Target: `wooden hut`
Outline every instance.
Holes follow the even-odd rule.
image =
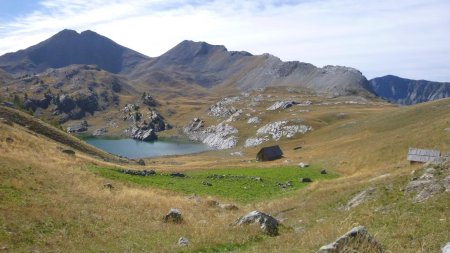
[[[277,145],[274,146],[264,147],[258,152],[256,157],[257,161],[270,161],[282,158],[283,153],[279,146]]]

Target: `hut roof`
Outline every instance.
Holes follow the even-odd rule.
[[[282,157],[283,153],[279,146],[277,145],[274,146],[266,147],[261,148],[256,157],[258,161],[270,161],[274,160],[279,159]]]
[[[420,149],[414,148],[410,148],[408,152],[407,159],[408,161],[417,162],[427,162],[432,161],[436,159],[440,158],[440,151],[438,150]]]

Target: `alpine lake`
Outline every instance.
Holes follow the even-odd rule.
[[[151,142],[143,141],[127,138],[96,137],[91,136],[81,137],[87,143],[97,148],[112,154],[132,159],[141,158],[146,158],[163,156],[174,155],[182,155],[202,152],[212,149],[205,144],[182,139],[162,138]]]

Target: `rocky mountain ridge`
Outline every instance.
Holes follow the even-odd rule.
[[[271,54],[255,55],[245,52],[228,51],[223,45],[213,45],[203,42],[184,41],[179,44],[164,54],[139,65],[135,69],[130,75],[131,79],[136,79],[150,83],[187,83],[208,88],[220,86],[229,87],[242,91],[271,86],[285,86],[302,87],[318,92],[329,93],[336,96],[357,94],[366,96],[370,96],[372,91],[366,78],[356,69],[340,66],[326,66],[320,69],[311,64],[297,61],[284,62]]]
[[[323,92],[338,96],[355,94],[367,96],[371,96],[371,89],[366,78],[358,71],[352,68],[337,66],[329,66],[318,68],[311,64],[296,61],[284,62],[278,58],[269,54],[253,55],[247,52],[229,51],[223,46],[185,40],[161,56],[152,58],[122,46],[107,38],[89,30],[79,33],[72,30],[64,30],[44,41],[26,49],[0,56],[0,68],[12,74],[24,73],[31,74],[44,72],[50,68],[60,68],[76,64],[95,65],[102,69],[115,74],[120,74],[131,82],[143,84],[148,86],[161,85],[168,87],[188,85],[192,87],[213,88],[217,87],[228,88],[241,91],[272,86],[289,86],[306,88],[316,92]]]
[[[393,103],[408,105],[445,98],[450,96],[450,83],[446,82],[436,82],[424,80],[413,80],[391,75],[375,78],[370,80],[370,84],[376,95],[385,99]]]

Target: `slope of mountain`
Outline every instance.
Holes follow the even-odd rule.
[[[129,85],[125,79],[120,76],[112,74],[95,66],[89,65],[71,65],[67,67],[55,69],[50,69],[38,75],[26,75],[18,77],[2,87],[0,97],[6,100],[12,100],[14,95],[23,101],[23,107],[28,110],[32,110],[37,116],[51,118],[55,119],[61,123],[71,120],[84,118],[87,112],[91,114],[98,111],[110,110],[119,105],[121,96],[138,96],[139,94]]]
[[[450,83],[435,82],[423,80],[413,80],[391,75],[375,78],[370,80],[370,84],[376,95],[386,99],[391,102],[400,104],[409,105],[433,100],[450,97]]]
[[[337,66],[327,66],[323,68],[318,68],[311,64],[296,61],[290,62],[284,62],[274,56],[267,54],[255,56],[247,52],[228,51],[224,46],[213,45],[203,42],[184,41],[179,44],[164,54],[139,65],[131,72],[130,77],[147,83],[158,83],[175,84],[184,83],[195,84],[208,88],[220,85],[227,86],[232,86],[238,90],[246,90],[271,86],[291,86],[308,88],[315,91],[331,93],[337,95],[344,95],[357,94],[368,95],[371,91],[368,81],[360,72],[352,68]]]
[[[113,73],[125,72],[132,68],[137,64],[149,58],[137,52],[122,46],[107,38],[89,30],[79,33],[72,30],[63,30],[50,38],[38,44],[23,50],[20,50],[14,53],[10,53],[0,56],[0,68],[12,73],[29,72],[40,72],[50,68],[56,68],[65,67],[72,64],[89,64],[96,65],[103,69]]]
[[[13,78],[10,74],[5,71],[1,69],[0,70],[0,86],[2,86],[8,83],[13,80]]]

